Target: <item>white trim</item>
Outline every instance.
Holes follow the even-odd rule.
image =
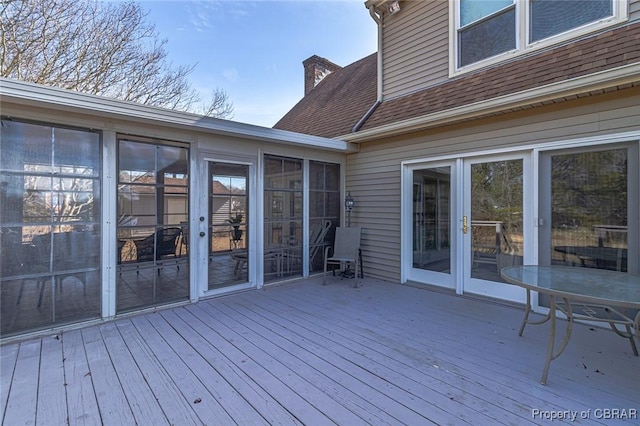
[[[491,114],[564,97],[568,97],[583,93],[636,82],[640,81],[640,63],[634,63],[628,65],[534,88],[465,105],[413,118],[398,121],[352,134],[340,136],[344,141],[361,142],[418,131]]]
[[[310,147],[341,152],[357,152],[357,146],[342,140],[325,138],[220,119],[128,102],[51,87],[3,78],[0,78],[0,102],[14,102],[18,104],[50,108],[55,110],[74,111],[95,116],[116,118],[134,122],[145,122],[168,127],[195,130],[211,134],[232,136],[250,140],[255,140],[280,144]]]
[[[114,130],[103,130],[101,139],[102,151],[102,178],[100,183],[102,204],[101,211],[102,218],[101,223],[101,256],[102,262],[101,275],[102,279],[101,292],[101,318],[106,319],[114,318],[116,314],[117,282],[117,264],[120,253],[116,242],[117,230],[117,187],[116,176],[118,176],[117,167],[117,136]]]
[[[203,252],[198,263],[192,265],[191,270],[197,269],[202,279],[191,280],[192,288],[199,287],[195,289],[200,299],[216,295],[225,294],[241,290],[257,288],[256,271],[257,258],[256,251],[256,223],[262,222],[262,209],[257,209],[257,202],[253,202],[256,198],[256,162],[254,157],[249,156],[245,158],[232,155],[227,156],[222,153],[216,153],[203,149],[199,151],[198,162],[202,173],[205,177],[200,183],[203,187],[199,190],[204,195],[200,197],[201,208],[199,212],[205,216],[206,234],[207,234],[206,249],[199,244],[197,248]],[[211,163],[218,163],[248,166],[248,176],[247,180],[248,190],[246,195],[249,208],[248,215],[249,220],[246,224],[248,238],[246,242],[247,248],[247,282],[231,285],[209,290],[209,261],[208,244],[210,225],[207,220],[213,216],[209,209],[209,167]],[[256,218],[257,213],[260,217]]]

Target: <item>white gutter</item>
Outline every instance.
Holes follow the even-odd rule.
[[[368,0],[365,4],[369,11],[370,15],[377,25],[377,34],[378,38],[377,53],[377,99],[368,110],[353,127],[351,131],[355,133],[359,131],[366,121],[373,113],[382,102],[383,96],[383,16],[384,16],[382,12],[377,12],[377,7],[385,3],[388,0]]]
[[[580,77],[482,101],[409,119],[397,121],[389,124],[339,137],[343,140],[357,143],[419,131],[456,122],[533,104],[547,101],[563,97],[567,97],[626,84],[640,82],[640,63],[636,63]]]
[[[79,112],[84,114],[105,116],[125,120],[151,123],[169,127],[177,127],[219,135],[230,136],[259,141],[283,144],[289,144],[342,152],[357,152],[357,145],[339,139],[331,139],[292,132],[198,115],[92,95],[32,83],[0,78],[0,103],[9,102],[21,105],[47,107],[51,109]]]

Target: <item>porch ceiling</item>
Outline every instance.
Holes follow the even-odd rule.
[[[566,351],[552,363],[549,385],[539,384],[547,336],[547,326],[528,326],[523,337],[516,336],[523,309],[365,278],[363,288],[355,289],[336,278],[325,287],[315,278],[202,302],[2,346],[0,410],[5,424],[63,424],[84,421],[125,424],[198,424],[205,423],[272,424],[427,424],[514,424],[545,423],[535,410],[580,413],[590,410],[590,417],[583,424],[601,423],[594,409],[638,409],[640,399],[639,358],[632,356],[628,342],[610,331],[575,324],[573,337]]]

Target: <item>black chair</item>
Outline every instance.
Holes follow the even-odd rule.
[[[141,262],[159,260],[167,256],[177,257],[177,245],[178,239],[182,232],[181,228],[177,227],[170,227],[158,231],[141,240],[134,241],[137,253],[137,262]]]

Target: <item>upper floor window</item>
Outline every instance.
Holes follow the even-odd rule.
[[[584,34],[618,22],[626,17],[627,11],[626,1],[618,0],[459,0],[455,3],[455,35],[454,40],[455,58],[454,71],[477,68],[504,59],[507,55],[519,53]]]

